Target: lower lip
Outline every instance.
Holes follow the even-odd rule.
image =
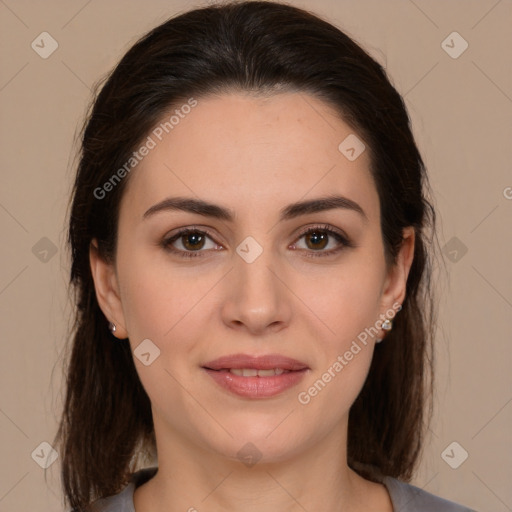
[[[264,377],[245,377],[236,375],[226,370],[222,370],[218,371],[205,368],[203,369],[223,388],[239,396],[250,398],[265,398],[275,396],[296,385],[303,379],[307,369],[292,371],[279,375]]]

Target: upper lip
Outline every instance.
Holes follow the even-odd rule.
[[[295,371],[309,368],[306,364],[298,360],[277,354],[271,354],[259,356],[254,356],[246,354],[233,354],[218,358],[203,365],[204,368],[215,370],[228,369],[259,369],[263,370],[280,368],[284,370]]]

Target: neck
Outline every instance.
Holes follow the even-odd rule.
[[[309,446],[294,454],[286,454],[286,459],[275,454],[276,447],[265,446],[261,451],[242,442],[240,446],[246,446],[243,453],[252,454],[258,461],[253,463],[247,458],[245,463],[235,457],[231,459],[191,443],[191,440],[166,431],[155,422],[155,430],[158,447],[158,472],[152,479],[135,491],[134,501],[137,512],[154,511],[178,512],[242,510],[252,512],[269,509],[290,512],[321,509],[330,512],[350,512],[362,510],[361,505],[367,497],[368,485],[375,486],[360,477],[346,465],[346,425],[326,438],[310,440]],[[271,458],[265,453],[274,453]]]

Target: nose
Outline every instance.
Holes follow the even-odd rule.
[[[275,260],[270,250],[263,250],[262,254],[252,263],[248,263],[238,255],[234,255],[234,267],[227,277],[222,314],[223,321],[229,328],[249,333],[253,335],[259,335],[278,332],[289,325],[292,314],[291,294],[286,285],[286,279],[282,267]]]

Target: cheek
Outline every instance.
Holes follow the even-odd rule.
[[[332,350],[341,350],[362,332],[374,325],[379,317],[382,286],[382,274],[378,261],[368,261],[359,262],[355,256],[352,260],[327,273],[316,275],[314,279],[304,279],[302,275],[297,275],[295,288],[299,297],[304,297],[305,306],[317,316],[316,322],[320,328],[323,337]]]
[[[372,337],[378,331],[372,329],[379,317],[379,281],[376,273],[367,272],[366,275],[347,274],[328,281],[323,288],[323,293],[318,295],[312,308],[319,312],[323,324],[328,327],[317,331],[325,334],[316,336],[317,364],[310,376],[298,390],[297,401],[303,409],[304,421],[314,424],[320,416],[326,429],[332,428],[347,414],[364,384],[372,361],[374,342]]]
[[[127,329],[132,342],[146,338],[160,338],[162,334],[172,327],[173,319],[171,312],[176,310],[180,305],[178,298],[174,297],[164,280],[155,278],[151,271],[146,268],[130,264],[131,271],[125,273],[121,279],[122,287],[121,291],[123,308]]]
[[[377,259],[357,261],[355,257],[350,263],[329,274],[329,276],[316,281],[315,293],[310,294],[307,304],[318,316],[316,338],[316,344],[318,351],[318,364],[307,383],[301,389],[304,393],[301,403],[305,405],[311,403],[311,410],[318,408],[318,413],[331,415],[333,421],[342,412],[348,410],[360,391],[368,372],[373,355],[374,337],[378,332],[374,325],[379,318],[382,281],[381,267]],[[325,407],[328,403],[336,404],[334,408]],[[307,293],[304,287],[300,293]]]
[[[207,300],[202,300],[214,283],[213,276],[206,276],[202,279],[195,278],[189,273],[176,270],[170,272],[170,266],[157,264],[141,251],[140,255],[132,252],[130,257],[118,262],[118,268],[124,315],[138,375],[154,406],[160,411],[169,411],[169,403],[173,403],[173,410],[186,410],[194,407],[183,392],[180,383],[186,382],[197,358],[193,352],[196,340],[204,330]],[[159,355],[147,365],[137,358],[137,348],[147,338],[158,348],[150,347],[144,351]]]
[[[126,326],[130,336],[134,340],[152,336],[161,341],[170,336],[180,325],[194,309],[194,307],[207,292],[209,279],[200,279],[189,272],[184,272],[179,269],[174,269],[161,258],[152,257],[147,251],[132,250],[124,252],[130,256],[118,261],[119,280],[121,284],[121,296],[125,318]]]

